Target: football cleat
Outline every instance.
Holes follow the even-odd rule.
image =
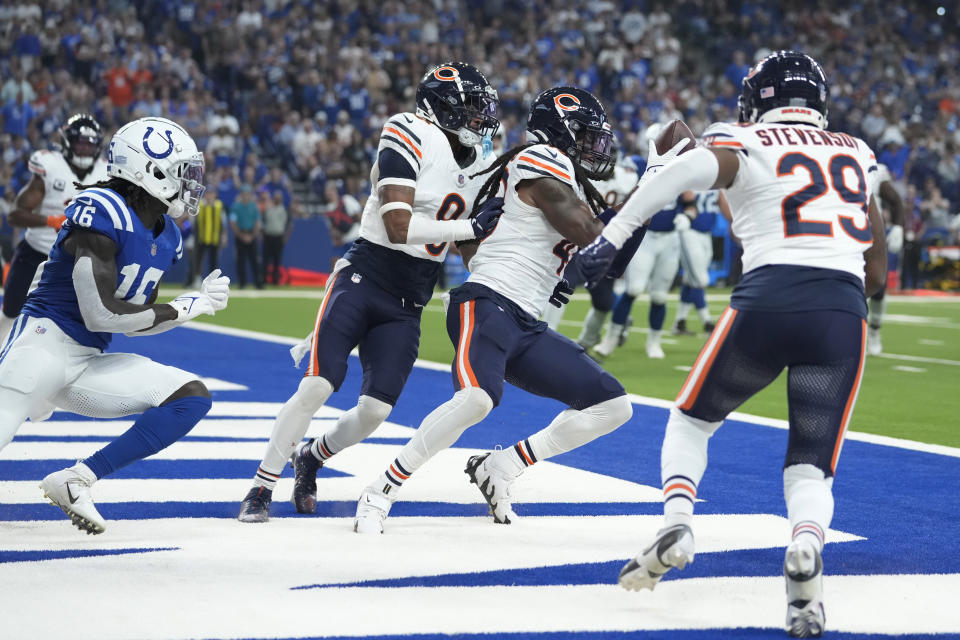
[[[354,524],[354,532],[364,534],[383,534],[383,524],[394,501],[378,489],[367,487],[362,493],[358,502]]]
[[[798,638],[819,637],[823,634],[825,625],[825,614],[823,604],[822,581],[822,560],[819,552],[811,543],[794,541],[787,549],[784,562],[784,574],[786,583],[787,603],[786,630],[789,636]]]
[[[705,321],[704,324],[704,330],[707,335],[711,334],[714,329],[716,325],[716,323],[712,321]]]
[[[247,523],[260,523],[269,521],[270,506],[272,499],[272,490],[261,487],[254,486],[250,490],[242,502],[238,520]]]
[[[617,342],[617,346],[621,347],[627,342],[633,322],[632,316],[629,316],[626,320],[618,337]]]
[[[313,438],[295,449],[291,457],[291,464],[294,470],[294,487],[291,500],[295,507],[297,513],[304,514],[316,514],[317,492],[316,476],[319,470],[323,466],[323,462],[317,459],[310,450]]]
[[[499,467],[491,457],[490,453],[470,457],[464,471],[470,478],[470,482],[477,486],[489,506],[495,522],[499,524],[510,524],[518,518],[512,508],[510,489],[513,479]]]
[[[675,335],[691,336],[696,335],[687,328],[686,319],[681,319],[676,321],[676,322],[672,329],[672,334]]]
[[[642,589],[653,590],[665,573],[674,568],[681,569],[693,561],[695,553],[695,545],[692,531],[688,525],[677,525],[659,530],[656,540],[639,555],[624,566],[619,575],[618,582],[625,589],[635,591]]]
[[[665,354],[659,342],[655,342],[647,341],[645,348],[647,357],[653,359],[661,359],[665,358]]]
[[[73,525],[89,534],[99,534],[105,532],[106,522],[97,510],[92,500],[90,489],[92,482],[79,473],[74,466],[47,475],[42,481],[40,485],[45,497],[49,499],[53,506],[58,506],[70,518]]]
[[[882,352],[882,345],[880,329],[869,327],[866,342],[866,354],[872,356],[879,356]]]

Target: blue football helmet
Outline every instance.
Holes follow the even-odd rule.
[[[416,114],[434,123],[442,129],[457,136],[461,144],[470,147],[479,144],[484,137],[493,136],[500,124],[497,115],[499,100],[497,93],[478,69],[472,65],[462,62],[447,62],[430,69],[422,78],[416,93]]]
[[[561,86],[546,90],[537,97],[531,106],[527,124],[527,140],[552,145],[564,153],[583,169],[589,179],[603,179],[615,163],[614,137],[603,107],[597,98],[587,91],[576,87]]]
[[[804,123],[827,128],[827,104],[829,89],[825,75],[819,64],[811,56],[795,51],[778,51],[767,56],[756,65],[744,79],[739,100],[739,119],[740,123],[779,122]]]

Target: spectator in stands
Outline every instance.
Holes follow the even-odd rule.
[[[14,101],[19,93],[25,103],[33,103],[36,97],[34,89],[30,83],[25,79],[25,75],[20,65],[15,65],[12,70],[11,77],[5,82],[0,90],[0,102],[5,104],[9,102]]]
[[[220,251],[227,245],[227,214],[223,202],[218,198],[216,190],[208,189],[205,193],[193,223],[195,241],[194,250],[194,256],[191,262],[191,279],[195,288],[199,286],[199,278],[201,273],[207,273],[219,267],[219,259]],[[201,268],[206,257],[206,268]]]
[[[283,251],[285,245],[289,239],[292,228],[292,219],[283,202],[282,192],[277,191],[271,195],[265,193],[267,200],[266,206],[262,212],[263,220],[263,262],[266,281],[278,286],[281,282],[281,270]]]
[[[253,188],[245,183],[240,189],[239,199],[230,208],[229,219],[231,228],[235,236],[237,279],[241,290],[247,286],[247,266],[249,265],[255,287],[259,289],[263,287],[256,243],[262,229],[260,212],[256,204],[253,200]]]
[[[310,158],[314,154],[317,142],[322,139],[321,135],[316,129],[312,119],[306,118],[301,121],[301,127],[293,137],[292,144],[292,148],[295,158],[296,163],[303,171],[307,166]]]
[[[278,192],[282,194],[284,206],[288,209],[291,205],[291,197],[288,179],[281,168],[275,167],[269,171],[269,179],[263,184],[262,189],[268,191],[271,195]]]

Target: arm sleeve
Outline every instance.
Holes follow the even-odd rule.
[[[617,248],[621,248],[636,228],[646,223],[660,210],[674,202],[680,193],[686,190],[700,191],[709,190],[717,179],[719,167],[717,160],[712,152],[703,148],[697,148],[681,155],[640,185],[623,206],[620,212],[604,229],[602,235]]]
[[[100,298],[93,269],[93,263],[91,257],[83,256],[76,261],[72,274],[72,278],[77,297],[79,309],[87,329],[94,332],[123,333],[134,332],[151,327],[156,320],[156,313],[151,309],[129,314],[116,314],[107,309]]]

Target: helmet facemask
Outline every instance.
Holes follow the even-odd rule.
[[[616,159],[615,155],[613,135],[608,123],[604,122],[601,126],[587,125],[574,120],[566,123],[575,140],[576,160],[586,174],[588,178],[598,180],[608,178]]]
[[[202,183],[204,168],[204,161],[202,153],[198,153],[177,165],[173,171],[178,175],[168,177],[179,181],[179,192],[172,201],[168,210],[168,215],[175,218],[179,218],[185,213],[191,216],[197,215],[202,196],[206,188]]]

